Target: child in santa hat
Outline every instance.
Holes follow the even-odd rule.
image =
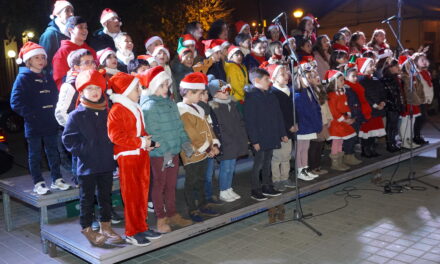
[[[125,73],[119,72],[109,80],[108,85],[111,90],[110,95],[113,105],[108,115],[108,134],[111,141],[114,145],[114,159],[117,160],[119,167],[119,174],[122,197],[124,201],[125,227],[126,241],[137,246],[145,246],[151,243],[148,239],[156,239],[160,237],[160,234],[148,228],[147,221],[147,208],[150,179],[150,161],[149,152],[160,145],[151,140],[151,137],[145,131],[144,120],[142,110],[138,104],[141,93],[139,78]]]
[[[58,150],[58,130],[59,126],[55,118],[55,108],[58,97],[58,92],[55,84],[51,76],[42,71],[47,64],[47,56],[43,47],[39,45],[29,41],[21,49],[17,63],[26,65],[19,68],[19,72],[13,85],[10,102],[12,110],[24,118],[25,135],[28,145],[28,155],[29,169],[33,180],[34,186],[33,191],[40,195],[47,194],[49,190],[41,173],[40,168],[42,145],[44,141],[44,148],[49,164],[52,180],[51,189],[66,190],[71,187],[63,181],[60,171],[60,158]]]
[[[213,61],[213,65],[209,68],[207,74],[210,75],[214,75],[216,79],[220,79],[224,81],[226,81],[226,74],[224,68],[224,63],[222,59],[222,47],[223,41],[219,39],[214,39],[210,40],[204,40],[202,41],[204,45],[205,49],[205,57],[212,60]]]
[[[318,19],[314,17],[314,15],[309,13],[303,17],[302,17],[301,21],[298,26],[298,28],[303,35],[304,36],[311,39],[311,40],[313,44],[315,43],[317,38],[316,34],[317,28],[321,27],[320,26],[317,20]]]
[[[390,48],[387,42],[386,38],[386,34],[385,30],[381,29],[375,29],[372,35],[371,39],[367,44],[367,46],[375,51],[380,54],[386,49],[388,49]]]
[[[266,57],[265,55],[267,50],[266,47],[265,41],[263,41],[259,38],[254,38],[252,42],[252,48],[250,54],[246,55],[243,60],[243,63],[246,67],[249,73],[253,68],[258,68],[265,60],[266,62]]]
[[[128,63],[135,58],[133,51],[134,46],[133,43],[131,36],[125,32],[121,32],[118,36],[114,38],[116,48],[117,48],[116,56],[118,61],[118,70],[123,72],[128,73],[127,68]]]
[[[162,66],[158,66],[139,76],[142,84],[146,89],[142,91],[141,102],[140,104],[144,115],[145,127],[148,133],[153,135],[152,140],[158,142],[162,142],[161,147],[150,151],[151,168],[153,176],[152,189],[152,197],[155,213],[157,217],[157,230],[161,233],[166,233],[171,231],[171,226],[183,227],[191,224],[191,221],[183,218],[176,210],[175,199],[175,192],[179,167],[179,154],[182,149],[186,151],[186,156],[191,156],[193,151],[187,135],[184,129],[176,104],[168,98],[168,92],[172,81],[170,77],[164,70]]]
[[[207,157],[214,157],[219,154],[219,150],[220,144],[206,118],[204,109],[197,104],[200,100],[201,94],[205,89],[208,82],[207,76],[202,73],[198,72],[196,73],[191,73],[185,76],[180,83],[180,93],[183,97],[183,101],[177,104],[185,130],[191,142],[194,154],[188,157],[186,152],[182,150],[180,154],[186,172],[185,185],[185,197],[191,219],[195,222],[203,222],[202,216],[216,216],[219,214],[206,205],[204,187],[204,178],[207,167]],[[196,199],[198,202],[196,205]]]
[[[268,63],[271,64],[286,64],[286,61],[283,55],[283,50],[282,43],[279,41],[274,41],[269,44],[269,53],[268,51],[269,58]]]
[[[104,69],[105,69],[106,73],[106,79],[110,78],[117,73],[121,71],[119,70],[118,69],[118,59],[115,52],[111,48],[107,48],[97,52],[97,56],[99,63],[99,68]]]
[[[231,85],[233,100],[237,101],[237,107],[242,114],[243,112],[243,105],[245,96],[245,92],[244,88],[249,82],[248,72],[246,67],[243,63],[243,54],[239,47],[232,45],[229,47],[227,60],[225,63],[225,69],[227,81]]]
[[[281,34],[278,26],[274,24],[271,24],[268,28],[268,36],[269,42],[280,41],[280,34]]]
[[[344,76],[342,72],[335,70],[330,70],[326,72],[326,77],[328,96],[328,103],[333,119],[330,124],[329,128],[329,132],[332,143],[330,156],[332,163],[331,168],[340,171],[346,171],[350,169],[344,162],[343,142],[356,136],[356,130],[351,126],[355,121],[355,119],[351,117],[351,111],[348,105],[347,98],[344,88]]]
[[[311,42],[310,38],[306,38],[302,36],[295,36],[296,44],[296,53],[297,51],[298,60],[302,60],[302,57],[305,56],[313,56],[312,52],[313,52],[312,42]]]
[[[173,79],[178,83],[184,78],[184,76],[194,71],[193,70],[192,66],[194,65],[194,55],[193,51],[189,48],[183,46],[179,49],[178,50],[178,61],[174,61],[174,62],[171,66],[172,71],[173,75]],[[182,101],[182,97],[177,89],[174,91],[172,91],[173,97],[172,99],[177,103]],[[174,85],[173,88],[178,86]]]
[[[237,45],[245,56],[249,54],[250,52],[251,44],[252,40],[252,36],[249,34],[243,33],[239,33],[235,38],[235,45]]]
[[[250,26],[247,22],[240,20],[235,23],[235,26],[237,35],[242,33],[250,36],[251,34]]]
[[[95,70],[86,70],[78,74],[75,83],[76,88],[79,94],[80,105],[73,111],[69,115],[63,134],[63,142],[66,147],[77,159],[78,166],[76,171],[80,188],[80,224],[82,228],[82,234],[88,239],[90,243],[96,246],[103,246],[106,241],[118,244],[125,242],[111,227],[111,209],[112,207],[111,196],[113,181],[113,173],[116,164],[113,158],[113,145],[108,138],[107,127],[107,115],[108,109],[106,96],[103,94],[106,89],[106,81],[102,73]],[[96,194],[99,207],[100,223],[100,229],[99,233],[91,229],[94,216],[95,194]]]
[[[334,34],[332,42],[332,50],[336,51],[339,50],[345,51],[348,54],[350,52],[349,47],[346,45],[347,41],[346,36],[343,32],[336,32],[338,33]]]
[[[361,138],[362,152],[362,156],[368,158],[381,156],[376,152],[375,139],[386,135],[386,132],[384,128],[384,123],[382,118],[384,117],[386,112],[385,108],[386,104],[386,92],[383,83],[373,76],[376,69],[373,59],[369,58],[357,58],[356,63],[359,73],[358,79],[359,83],[365,90],[365,96],[372,110],[371,114],[371,118],[361,125],[359,136]]]
[[[137,58],[130,61],[127,66],[127,72],[132,75],[134,76],[138,76],[137,75],[145,72],[152,68],[149,63],[147,58],[143,57],[149,55],[141,55],[137,57]]]
[[[146,38],[144,45],[146,50],[146,54],[151,55],[153,54],[155,48],[160,45],[164,45],[162,38],[161,38],[158,36],[153,36],[147,39]]]

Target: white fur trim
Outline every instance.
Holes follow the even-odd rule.
[[[268,31],[270,31],[274,29],[278,29],[279,30],[278,26],[276,25],[271,25],[268,27]]]
[[[209,49],[205,52],[205,56],[208,57],[209,57],[216,52],[221,50],[221,46],[219,45],[216,46],[211,49]]]
[[[220,147],[221,145],[220,141],[219,140],[215,138],[214,140],[213,138],[213,145],[216,145]]]
[[[126,97],[133,89],[137,87],[139,83],[139,79],[135,77],[127,88],[122,94],[122,96]]]
[[[340,76],[343,76],[343,73],[339,71],[337,71],[339,72],[335,74],[327,81],[330,82],[334,80]]]
[[[196,104],[192,104],[198,111],[198,112],[192,107],[182,102],[180,102],[177,104],[180,115],[182,115],[185,113],[189,113],[198,117],[204,120],[205,120],[205,113],[203,109],[204,108],[202,108]]]
[[[300,140],[310,140],[317,139],[317,133],[310,133],[308,134],[297,134],[297,139]]]
[[[206,151],[206,150],[209,146],[209,142],[210,141],[206,140],[203,145],[199,148],[196,150],[201,153],[202,153]]]
[[[221,48],[225,48],[231,45],[232,44],[227,41],[226,41],[221,44]]]
[[[342,114],[341,117],[340,117],[336,120],[339,122],[341,122],[345,120],[345,118]]]
[[[146,93],[149,95],[153,95],[157,90],[161,84],[167,80],[169,80],[169,86],[170,84],[171,86],[172,80],[168,73],[164,71],[162,71],[155,76],[150,83],[149,87],[147,87]]]
[[[100,65],[104,65],[103,64],[109,55],[114,54],[116,57],[116,53],[112,50],[105,50],[101,55],[100,53],[99,61]]]
[[[141,136],[141,140],[142,144],[141,142],[141,147],[142,149],[146,149],[147,147],[147,139],[144,135],[142,138]]]
[[[367,58],[362,66],[359,70],[360,73],[364,73],[368,64],[373,61],[371,58]]]
[[[53,19],[62,12],[65,8],[69,6],[73,8],[72,4],[70,2],[66,1],[56,1],[54,7],[54,9],[51,15],[50,16],[51,19]]]
[[[180,82],[180,87],[182,88],[194,90],[204,90],[206,87],[207,86],[203,83],[191,83],[183,81]]]
[[[233,49],[229,52],[228,53],[228,60],[231,60],[233,55],[234,54],[241,49],[237,47]]]
[[[117,13],[113,12],[110,12],[108,13],[102,17],[100,18],[100,22],[102,25],[109,20],[114,17],[117,17],[118,16]]]
[[[247,24],[245,24],[241,27],[239,33],[238,31],[238,35],[240,33],[242,33],[242,32],[245,28],[246,26],[250,28],[250,25],[246,23]]]
[[[136,134],[139,138],[141,135],[142,129],[144,129],[144,125],[143,122],[144,118],[142,110],[139,104],[135,103],[129,99],[125,96],[118,94],[112,93],[110,96],[110,101],[111,99],[113,103],[118,103],[120,104],[129,110],[135,116],[136,120]]]
[[[351,134],[343,137],[334,136],[330,136],[328,139],[328,140],[337,139],[342,139],[346,140],[356,136],[356,133],[355,132]]]
[[[195,45],[196,43],[194,40],[190,39],[184,41],[181,43],[185,46],[191,45]]]
[[[147,49],[147,54],[148,52],[148,47],[154,42],[158,40],[162,43],[163,46],[163,42],[162,38],[161,38],[158,36],[154,36],[150,38],[149,38],[145,44],[145,48]]]
[[[27,52],[23,55],[22,61],[25,62],[31,58],[32,57],[38,55],[45,55],[47,59],[47,54],[43,48],[35,48],[37,49],[33,49]]]
[[[114,158],[114,160],[116,160],[121,156],[138,155],[140,155],[140,149],[136,149],[136,150],[123,151],[118,153],[118,154],[113,156]]]
[[[170,58],[170,54],[167,48],[163,47],[157,48],[159,47],[156,47],[153,52],[152,56],[154,57],[162,50],[167,54],[168,58]]]
[[[281,65],[278,65],[275,69],[273,73],[272,72],[272,77],[271,79],[273,82],[276,77],[281,68],[285,66]]]
[[[386,135],[386,132],[384,128],[379,128],[381,129],[377,129],[369,131],[366,133],[362,131],[359,131],[359,137],[365,139],[367,139],[373,137],[381,137]]]

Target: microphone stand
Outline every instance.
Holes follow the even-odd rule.
[[[411,103],[409,108],[410,120],[410,168],[408,176],[406,179],[399,180],[394,182],[394,184],[402,182],[409,182],[405,187],[411,189],[415,189],[411,185],[412,181],[415,181],[436,189],[439,189],[439,187],[435,185],[426,182],[415,177],[415,173],[413,165],[413,120],[414,119],[413,112],[413,106]],[[410,65],[409,75],[410,79],[410,90],[411,96],[414,91],[414,79],[413,81],[414,74],[417,70],[416,66],[413,60],[408,56],[408,62]],[[390,22],[392,20],[388,19],[384,21],[389,27],[394,36],[399,47],[401,51],[404,51],[403,45],[398,37],[396,32]],[[393,182],[390,182],[389,185],[393,185]],[[396,18],[400,21],[401,17]]]
[[[322,236],[322,233],[306,222],[304,219],[313,215],[312,213],[304,215],[301,204],[300,198],[300,191],[298,181],[298,175],[296,167],[294,171],[295,179],[295,188],[296,192],[295,207],[293,211],[293,218],[283,221],[277,222],[270,225],[275,225],[288,222],[295,221],[301,223],[317,234],[318,236]],[[298,69],[297,78],[302,77],[303,80],[308,83],[303,71],[299,65],[298,59],[295,52],[292,48],[289,43],[287,43],[291,53],[289,57],[291,69],[292,87],[292,93],[293,111],[294,123],[296,123],[295,98],[294,94],[295,90],[293,86],[295,81],[294,67],[294,63],[297,62],[298,64]],[[288,38],[278,18],[273,22],[277,25],[285,39],[287,40]],[[296,150],[296,144],[297,140],[296,137],[296,133],[294,133],[293,143],[292,149]]]

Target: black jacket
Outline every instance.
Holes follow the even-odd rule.
[[[116,49],[114,41],[112,37],[104,33],[103,28],[94,32],[90,39],[89,43],[92,48],[96,51],[98,51],[104,49],[108,47],[115,51],[116,53]]]
[[[397,112],[401,113],[404,109],[403,102],[403,98],[400,91],[401,91],[401,84],[403,87],[403,85],[402,81],[397,77],[399,76],[391,75],[384,75],[384,76],[381,80],[383,83],[385,88],[386,94],[386,110],[388,111]]]
[[[372,108],[372,117],[381,117],[385,116],[386,111],[385,108],[381,110],[379,110],[375,107],[381,102],[386,102],[386,93],[385,88],[383,84],[380,80],[375,77],[373,77],[361,75],[358,79],[360,84],[365,88],[365,95],[368,102]]]
[[[289,97],[287,94],[280,90],[274,87],[272,87],[270,91],[276,96],[279,102],[280,107],[282,114],[284,122],[284,126],[288,137],[291,139],[293,138],[293,134],[289,129],[294,125],[293,108],[293,99],[292,95],[293,93],[291,89],[290,90],[291,93]]]
[[[223,61],[219,61],[219,62],[214,63],[209,69],[207,73],[208,75],[211,74],[215,76],[215,79],[220,79],[226,82],[226,74],[224,69],[224,65]]]

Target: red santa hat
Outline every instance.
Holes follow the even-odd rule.
[[[20,50],[17,60],[16,59],[17,64],[21,64],[24,63],[32,57],[38,55],[45,55],[47,59],[47,54],[42,46],[33,42],[29,41],[24,44],[24,45]]]
[[[207,58],[211,56],[214,53],[221,50],[221,42],[218,41],[220,40],[215,39],[212,39],[208,40],[203,40],[202,42],[204,45],[205,50],[204,51]]]
[[[137,58],[138,59],[144,60],[148,62],[150,65],[154,62],[156,62],[155,58],[150,55],[146,54],[148,55],[138,55]]]
[[[272,24],[268,27],[268,31],[270,31],[275,30],[275,29],[279,31],[279,29],[277,25],[276,24]]]
[[[264,68],[270,75],[271,82],[272,81],[274,81],[277,76],[279,72],[284,66],[285,65],[273,64],[269,64],[264,67]]]
[[[217,39],[218,43],[220,44],[221,48],[227,48],[232,44],[226,40],[221,39]]]
[[[325,79],[327,83],[329,83],[334,80],[340,76],[343,76],[343,73],[341,71],[335,70],[328,70],[325,74]]]
[[[409,57],[406,55],[400,55],[398,58],[398,62],[401,67],[402,67],[409,61]]]
[[[97,57],[100,64],[101,65],[103,65],[108,57],[108,56],[112,54],[116,56],[116,53],[110,48],[106,48],[97,52]]]
[[[236,29],[237,33],[238,34],[242,33],[242,32],[246,27],[250,27],[249,24],[244,21],[240,20],[241,21],[237,21],[235,24]]]
[[[280,42],[281,40],[283,46],[287,44],[291,41],[295,41],[295,38],[292,36],[288,36],[286,40],[283,35],[280,39]]]
[[[103,75],[104,73],[105,75],[105,69],[104,71],[92,70],[84,70],[86,71],[81,71],[77,76],[76,80],[75,81],[75,86],[76,90],[80,93],[86,88],[90,85],[94,85],[97,86],[101,88],[102,92],[105,92],[106,88],[106,81]]]
[[[122,72],[118,72],[109,79],[108,84],[109,89],[107,92],[111,97],[113,93],[114,94],[119,94],[123,96],[126,96],[131,93],[134,89],[138,87],[139,82],[139,78],[136,77],[132,75]]]
[[[373,59],[365,57],[361,57],[363,58],[357,58],[356,61],[356,65],[358,69],[359,73],[363,74],[365,71],[368,65],[373,62]]]
[[[199,90],[203,90],[205,89],[207,84],[208,84],[208,77],[204,74],[200,72],[196,72],[188,74],[181,80],[180,84],[180,88],[184,89]]]
[[[191,45],[195,45],[196,43],[196,39],[192,36],[194,35],[189,34],[186,34],[182,35],[183,40],[182,43],[185,46]]]
[[[157,46],[156,46],[152,54],[153,57],[157,56],[160,51],[164,51],[167,55],[169,59],[170,58],[170,54],[168,49],[163,45],[159,45]]]
[[[300,65],[303,70],[307,70],[309,71],[317,67],[317,63],[313,56],[303,56],[300,62]]]
[[[59,15],[64,9],[70,6],[73,10],[73,7],[71,3],[67,1],[61,0],[57,0],[54,4],[54,8],[52,14],[50,16],[51,19],[53,19]]]
[[[230,60],[231,60],[233,55],[238,51],[240,51],[240,48],[234,45],[230,45],[229,49],[228,47],[228,52],[227,59]]]
[[[109,8],[105,8],[102,12],[100,19],[100,23],[104,26],[104,23],[111,19],[115,17],[118,17],[118,14],[116,12]]]
[[[307,15],[302,18],[302,20],[308,20],[312,21],[315,27],[317,28],[321,27],[320,26],[318,22],[317,19],[313,14],[309,13]]]
[[[152,36],[154,37],[151,37],[145,40],[144,45],[147,51],[148,54],[148,49],[150,45],[154,43],[156,41],[160,41],[163,46],[163,41],[161,37],[157,36]]]
[[[163,67],[161,66],[157,66],[147,71],[142,73],[137,76],[140,80],[141,85],[147,88],[145,91],[146,95],[152,95],[157,91],[161,84],[168,80],[170,85],[172,82],[172,80],[170,76],[165,71]]]

